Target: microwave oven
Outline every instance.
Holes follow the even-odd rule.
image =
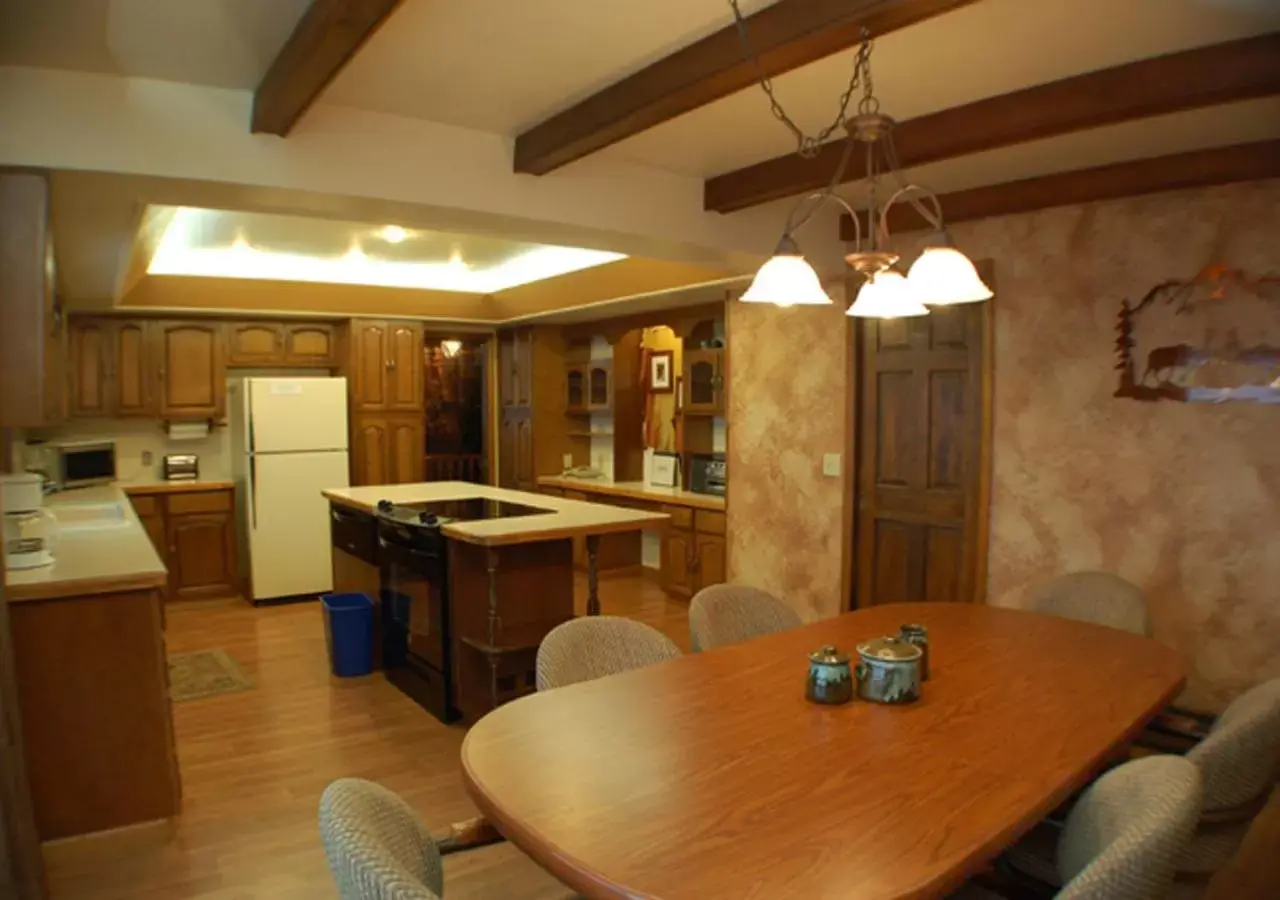
[[[94,441],[60,442],[47,445],[46,475],[57,490],[110,483],[116,481],[116,450],[115,441]]]

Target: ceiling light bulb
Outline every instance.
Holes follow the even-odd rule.
[[[740,299],[748,303],[771,303],[780,307],[803,305],[830,305],[833,301],[823,290],[817,274],[800,253],[796,243],[785,237],[774,256],[761,267],[747,290]]]
[[[446,339],[441,341],[440,345],[443,355],[447,358],[453,358],[457,356],[462,348],[462,341],[457,339]]]
[[[346,254],[346,258],[351,260],[362,261],[367,257],[358,241],[353,240]]]
[[[382,228],[380,233],[383,240],[392,244],[398,244],[406,240],[408,236],[407,230],[399,226],[393,225],[387,225]]]
[[[872,273],[860,288],[854,302],[847,312],[848,316],[887,319],[926,315],[929,311],[917,298],[907,279],[893,268]]]
[[[448,265],[455,270],[462,272],[469,271],[469,267],[464,261],[459,249],[454,248],[449,258]]]
[[[907,277],[916,295],[925,303],[933,305],[949,305],[987,300],[993,296],[992,291],[980,278],[972,262],[962,253],[952,246],[928,246],[910,267]]]

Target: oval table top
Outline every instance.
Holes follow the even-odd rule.
[[[1177,654],[1157,642],[1113,629],[1020,611],[961,604],[881,605],[753,641],[523,698],[489,714],[470,730],[462,749],[464,780],[479,809],[512,843],[572,888],[591,898],[795,898],[849,900],[937,896],[957,886],[1078,788],[1112,751],[1133,736],[1181,687],[1185,675]],[[845,648],[914,621],[929,627],[931,671],[920,702],[890,707],[859,701],[831,708],[804,700],[807,653],[826,643]]]

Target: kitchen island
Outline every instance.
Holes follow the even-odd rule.
[[[596,557],[600,536],[663,526],[669,517],[664,514],[461,482],[426,483],[338,488],[322,491],[333,507],[335,586],[339,567],[353,554],[380,572],[378,623],[374,628],[383,637],[382,656],[390,678],[437,716],[475,720],[495,706],[534,690],[535,651],[548,630],[573,617],[573,539],[584,538],[588,553],[588,615],[600,613]],[[423,514],[440,516],[428,525],[419,520]],[[405,633],[406,652],[397,641],[398,629]]]

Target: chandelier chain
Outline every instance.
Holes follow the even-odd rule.
[[[768,98],[773,115],[790,131],[796,141],[798,155],[807,159],[816,157],[825,143],[845,123],[848,108],[854,93],[861,84],[864,91],[857,108],[860,113],[873,113],[879,110],[879,101],[873,96],[870,61],[873,44],[866,28],[862,28],[861,41],[847,87],[840,97],[838,112],[833,121],[814,135],[807,135],[786,112],[776,96],[772,82],[761,66],[758,53],[753,50],[749,39],[747,23],[741,12],[738,0],[728,0],[733,12],[735,23],[745,56],[753,66],[761,88]]]

